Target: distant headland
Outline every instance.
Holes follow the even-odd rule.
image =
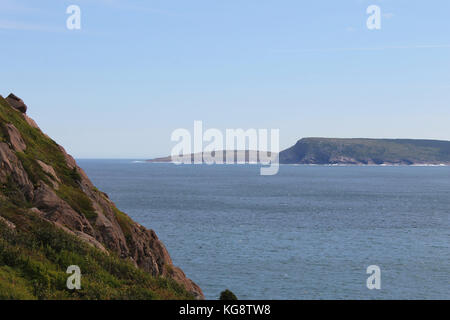
[[[304,164],[327,165],[450,165],[450,141],[434,140],[404,139],[333,138],[303,138],[291,147],[284,150],[279,153],[279,162],[282,164]],[[239,150],[234,152],[235,160],[236,164],[238,159],[244,159],[245,154],[245,163],[258,163],[260,158],[258,151],[249,151]],[[171,156],[148,160],[148,162],[172,162]],[[195,153],[184,157],[194,159]]]

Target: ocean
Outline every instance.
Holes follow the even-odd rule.
[[[168,163],[148,163],[129,160],[78,160],[79,164],[99,189],[107,193],[120,209],[145,227],[153,229],[166,246],[175,264],[202,288],[207,299],[217,299],[221,291],[229,289],[242,299],[450,299],[450,167],[308,166],[282,165],[276,176],[259,176],[259,165],[176,165]],[[381,289],[369,290],[367,286],[367,266],[379,266]]]

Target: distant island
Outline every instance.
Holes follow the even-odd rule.
[[[302,138],[293,146],[284,150],[279,153],[279,162],[282,164],[304,164],[327,165],[450,165],[450,141],[409,139],[378,139],[356,138],[349,139],[341,138]],[[239,155],[245,156],[245,163],[259,163],[259,151],[248,151],[240,150],[234,151],[236,163]],[[152,159],[147,162],[172,162],[171,156]],[[194,160],[194,154],[185,156]]]
[[[293,164],[342,164],[365,165],[391,165],[450,164],[450,141],[428,140],[400,139],[365,139],[361,138],[353,139],[323,138],[305,138],[300,140],[293,146],[285,150],[280,153],[280,163]]]
[[[216,152],[220,153],[222,152],[222,162],[225,163],[227,156],[227,152],[231,152],[233,154],[235,163],[239,163],[239,159],[246,159],[242,162],[247,163],[260,163],[260,155],[259,157],[260,152],[251,150],[230,150],[232,151],[212,151],[211,154],[213,157],[216,156]],[[206,152],[202,152],[204,153],[198,153],[181,156],[194,164],[194,158],[199,158],[201,154],[201,158],[206,162],[206,156],[209,154]],[[154,163],[163,162],[173,162],[172,157],[170,156],[163,157],[147,160],[147,162],[156,162]],[[268,152],[264,152],[265,155]],[[269,155],[271,154],[269,151]]]

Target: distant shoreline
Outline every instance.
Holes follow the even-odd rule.
[[[450,166],[450,141],[436,140],[402,139],[330,138],[304,138],[297,141],[295,145],[280,152],[270,154],[271,159],[278,158],[279,164],[300,164],[304,165],[347,166],[353,165],[358,166],[397,166],[401,165],[412,166]],[[198,162],[204,161],[206,155],[213,160],[216,152],[221,162],[238,163],[266,163],[268,159],[265,151],[234,149],[213,151],[211,156],[205,152],[186,154],[180,156],[180,161],[193,163],[195,158]],[[172,162],[172,156],[149,159],[148,162]],[[235,155],[230,158],[230,153]]]
[[[280,163],[279,166],[307,166],[330,167],[449,167],[450,163],[448,164],[350,164],[352,163],[346,164],[294,164]],[[260,163],[217,163],[210,164],[204,163],[178,163],[171,161],[133,161],[133,163],[163,164],[186,165],[209,165],[207,166],[216,165],[265,165]]]

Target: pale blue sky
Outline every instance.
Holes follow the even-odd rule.
[[[374,0],[311,1],[289,0],[183,0],[139,1],[121,0],[47,1],[0,0],[1,78],[0,93],[5,96],[11,91],[23,98],[30,108],[29,113],[47,133],[77,158],[146,158],[168,155],[175,144],[169,140],[171,132],[178,128],[192,129],[194,120],[202,120],[206,128],[280,128],[281,147],[289,147],[299,138],[308,136],[345,137],[450,139],[450,1]],[[79,5],[82,12],[82,29],[74,32],[66,29],[66,8],[73,3]],[[366,28],[366,8],[372,4],[380,5],[383,14],[381,30],[371,31]]]

